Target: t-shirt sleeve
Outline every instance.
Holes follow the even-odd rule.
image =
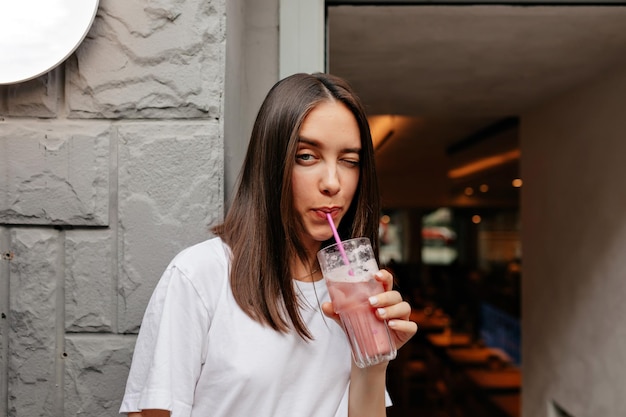
[[[191,411],[195,387],[205,360],[204,356],[210,319],[207,309],[192,282],[175,266],[170,266],[164,273],[155,290],[146,309],[136,344],[130,371],[120,413],[124,413],[149,409],[163,409],[171,411],[171,417],[188,417]]]

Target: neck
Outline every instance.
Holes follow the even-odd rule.
[[[320,270],[319,265],[316,260],[308,263],[310,264],[303,264],[301,260],[297,260],[291,267],[291,274],[293,279],[298,281],[311,282],[320,280],[322,277]]]

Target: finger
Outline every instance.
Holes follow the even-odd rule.
[[[330,302],[323,302],[321,308],[322,306],[322,311],[326,316],[337,320],[338,316],[335,312]]]
[[[376,295],[369,298],[370,305],[373,307],[384,307],[397,304],[403,302],[402,295],[397,291],[388,291]]]
[[[392,320],[397,319],[404,320],[408,320],[410,315],[411,309],[409,304],[405,302],[400,303],[391,305],[386,307],[380,307],[376,308],[376,314],[379,318],[387,320]]]
[[[384,291],[390,291],[393,287],[393,275],[388,271],[384,269],[380,270],[374,274],[376,280],[382,284],[384,289]]]
[[[405,341],[409,339],[415,335],[418,329],[417,323],[407,320],[388,320],[388,325],[391,330],[395,332],[398,338]]]

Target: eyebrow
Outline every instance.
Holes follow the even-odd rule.
[[[318,140],[310,139],[300,136],[299,135],[298,140],[299,143],[303,143],[309,145],[313,147],[320,148],[320,144]],[[341,153],[355,153],[360,154],[362,150],[362,148],[358,147],[360,148],[347,148],[341,149]]]

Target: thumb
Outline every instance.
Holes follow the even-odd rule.
[[[338,315],[336,314],[334,310],[331,302],[323,302],[321,308],[322,306],[322,312],[328,317],[337,320],[339,319]]]

